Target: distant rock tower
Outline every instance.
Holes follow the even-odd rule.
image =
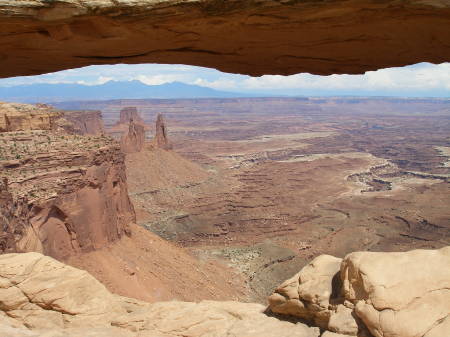
[[[120,110],[120,119],[118,123],[119,124],[129,124],[133,119],[134,123],[144,124],[143,120],[139,114],[136,107],[126,107]]]
[[[126,153],[133,153],[142,151],[144,146],[145,138],[145,130],[143,124],[137,123],[132,119],[129,123],[129,127],[128,132],[123,135],[121,139],[120,145],[121,145],[122,152]]]
[[[173,149],[169,142],[168,140],[167,133],[163,117],[161,113],[159,113],[157,117],[156,124],[156,131],[154,141],[155,147],[167,150]]]

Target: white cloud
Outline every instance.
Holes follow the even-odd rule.
[[[322,76],[307,74],[299,74],[288,76],[268,75],[246,79],[242,83],[243,88],[264,90],[277,89],[355,89],[376,90],[395,89],[399,90],[418,89],[430,90],[431,89],[450,89],[450,63],[438,64],[440,65],[423,64],[410,67],[396,68],[390,68],[367,72],[362,75],[336,75]]]
[[[216,80],[210,81],[207,80],[202,78],[198,78],[190,84],[192,84],[208,87],[215,89],[226,90],[234,90],[237,88],[238,84],[235,80],[224,78],[220,78]]]
[[[133,79],[138,80],[148,85],[158,85],[166,83],[174,82],[178,81],[181,82],[186,81],[186,76],[182,75],[172,74],[162,74],[160,75],[139,75],[133,78]]]
[[[76,81],[77,84],[88,85],[99,85],[103,84],[112,80],[114,80],[114,78],[112,77],[99,76],[95,81],[89,81],[82,80]]]
[[[36,76],[20,77],[0,80],[0,86],[37,83],[79,83],[89,85],[101,84],[110,80],[123,81],[138,80],[146,84],[155,85],[177,81],[209,87],[214,89],[238,92],[250,92],[298,94],[303,92],[318,93],[327,91],[344,92],[368,92],[397,93],[410,92],[416,94],[423,92],[439,91],[441,96],[450,91],[450,63],[437,64],[421,63],[415,65],[398,68],[390,68],[373,71],[360,75],[340,75],[320,76],[303,73],[289,76],[269,75],[258,77],[251,77],[243,75],[223,73],[214,69],[203,68],[185,65],[147,64],[130,65],[122,64],[114,65],[92,66]]]

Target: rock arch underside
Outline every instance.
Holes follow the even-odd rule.
[[[223,71],[253,75],[274,74],[289,74],[308,72],[316,74],[359,73],[386,67],[401,66],[422,62],[440,63],[450,60],[450,2],[443,0],[327,0],[323,1],[311,0],[234,0],[230,1],[208,0],[173,1],[169,0],[0,0],[0,77],[31,75],[96,64],[135,63],[153,63],[186,64],[216,68]]]

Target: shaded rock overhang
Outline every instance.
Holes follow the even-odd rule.
[[[440,63],[450,61],[450,1],[444,0],[184,0],[0,0],[0,77],[31,75],[96,64],[143,63],[187,64],[214,68],[227,72],[253,75],[274,74],[286,75],[303,72],[325,75],[343,73],[355,74],[386,67],[401,66],[422,62]]]

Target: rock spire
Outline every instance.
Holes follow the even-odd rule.
[[[164,119],[161,113],[159,113],[157,117],[156,124],[156,128],[154,142],[156,147],[159,148],[167,150],[171,149],[172,147],[168,140],[167,134],[167,130],[165,124]]]
[[[145,129],[143,125],[134,121],[134,119],[130,119],[129,128],[127,132],[122,136],[121,141],[121,148],[124,153],[132,153],[139,152],[143,149],[145,140]]]

